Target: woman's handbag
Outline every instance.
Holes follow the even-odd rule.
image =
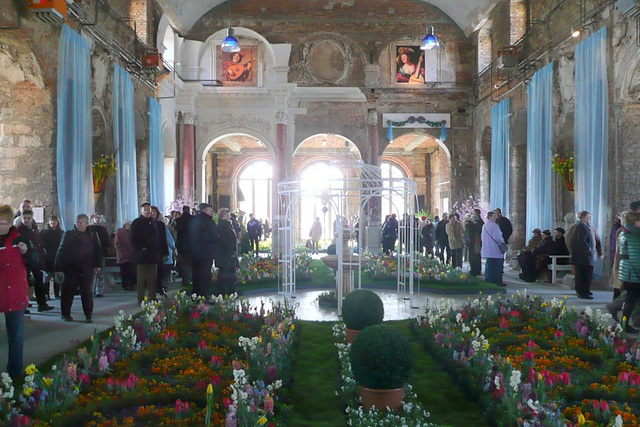
[[[492,239],[498,246],[499,251],[503,254],[505,254],[508,250],[508,246],[506,243],[502,242],[498,242],[490,235],[489,235]]]

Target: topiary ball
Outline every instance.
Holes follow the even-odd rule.
[[[343,320],[347,329],[357,330],[361,330],[368,326],[374,325],[382,323],[384,315],[384,306],[382,301],[376,293],[368,290],[355,290],[345,297],[342,306],[342,314]]]
[[[407,338],[394,328],[387,325],[381,324],[365,328],[360,332],[351,345],[350,358],[353,374],[357,383],[364,387],[374,389],[395,389],[403,387],[409,380],[413,372],[414,358],[411,346]]]

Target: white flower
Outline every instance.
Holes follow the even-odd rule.
[[[623,427],[623,423],[621,415],[617,415],[614,422],[613,426],[616,427]]]
[[[518,391],[519,385],[521,382],[521,372],[518,370],[513,370],[510,379],[510,387],[514,389],[513,390],[517,392]]]

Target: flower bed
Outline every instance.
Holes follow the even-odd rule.
[[[239,262],[240,267],[238,276],[243,283],[251,281],[265,281],[277,279],[280,272],[279,267],[278,258],[257,258],[252,254],[243,254]],[[304,249],[296,252],[295,264],[296,272],[296,280],[312,280],[313,269],[311,265],[312,259],[308,251]]]
[[[2,419],[22,425],[76,426],[81,425],[114,426],[155,425],[240,425],[271,422],[279,425],[279,408],[273,405],[279,389],[290,377],[293,310],[276,305],[271,313],[249,309],[248,305],[238,301],[234,297],[205,299],[180,293],[168,308],[158,302],[143,304],[143,314],[135,319],[120,313],[116,318],[115,332],[104,339],[92,339],[91,349],[81,348],[73,355],[61,357],[49,374],[42,374],[33,365],[29,366],[22,392],[16,397],[10,395],[10,386],[4,375],[5,389],[0,402]],[[251,354],[243,353],[242,343],[247,341],[264,343],[265,352],[257,346]],[[263,397],[262,402],[252,398],[259,395]]]
[[[347,422],[348,426],[360,426],[365,427],[383,425],[422,426],[431,426],[435,425],[427,421],[430,415],[422,406],[413,392],[410,384],[405,387],[404,398],[401,409],[396,412],[386,412],[375,408],[365,409],[360,402],[360,396],[357,390],[357,385],[353,376],[349,355],[351,344],[346,343],[346,331],[344,323],[336,323],[333,327],[333,335],[336,341],[335,345],[338,351],[338,355],[341,368],[341,378],[342,384],[337,393],[341,396],[346,406]]]
[[[468,274],[464,272],[459,268],[455,268],[440,261],[440,258],[418,254],[414,262],[414,277],[423,280],[450,282],[470,282],[470,278]],[[373,255],[369,253],[364,254],[363,272],[369,275],[369,277],[380,280],[385,280],[396,277],[397,273],[397,258],[391,257],[384,255]]]
[[[422,337],[426,348],[443,363],[467,390],[482,400],[493,423],[506,426],[552,426],[579,425],[606,426],[638,425],[640,418],[639,390],[640,384],[640,350],[637,340],[627,338],[619,326],[611,326],[610,316],[588,308],[581,312],[566,309],[565,302],[557,299],[547,302],[538,297],[529,297],[526,292],[506,298],[475,300],[459,307],[452,301],[441,300],[427,308],[426,314],[412,325]]]

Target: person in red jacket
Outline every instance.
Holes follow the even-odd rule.
[[[1,204],[0,209],[0,312],[5,313],[9,349],[7,371],[12,377],[19,376],[23,370],[24,313],[28,303],[27,261],[29,256],[28,239],[20,235],[16,228],[12,226],[13,218],[13,212],[10,206]]]

